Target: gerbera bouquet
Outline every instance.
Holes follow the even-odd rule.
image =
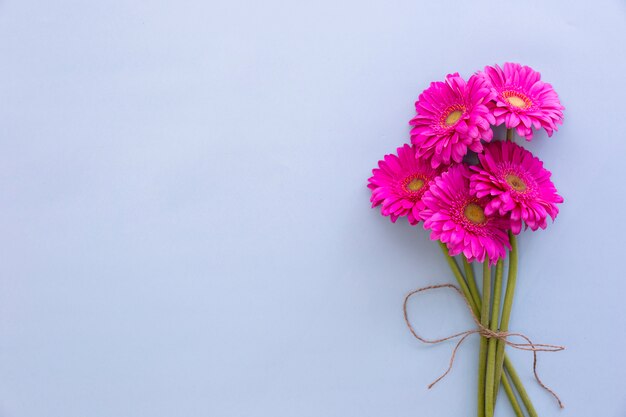
[[[547,228],[547,218],[556,219],[559,204],[563,202],[541,160],[515,141],[516,135],[530,141],[535,129],[544,129],[550,137],[562,122],[564,108],[552,86],[542,81],[539,73],[529,67],[506,62],[503,67],[490,65],[465,80],[457,73],[448,75],[444,81],[433,82],[418,98],[415,117],[410,121],[412,145],[405,144],[379,162],[368,182],[373,207],[381,206],[381,213],[395,222],[405,216],[411,225],[423,224],[424,229],[430,230],[430,239],[438,241],[459,287],[448,284],[425,287],[409,293],[405,300],[405,319],[413,335],[423,342],[432,343],[458,338],[448,369],[432,386],[450,371],[456,350],[467,337],[475,333],[480,335],[478,390],[478,417],[492,417],[500,384],[504,389],[517,417],[538,415],[505,351],[505,346],[530,351],[535,355],[533,370],[537,381],[562,404],[557,395],[540,381],[536,369],[536,352],[563,350],[560,346],[533,343],[526,335],[509,332],[508,328],[516,282],[518,261],[516,235],[529,228],[533,231]],[[411,325],[407,313],[407,301],[415,294],[441,288],[451,288],[463,295],[477,328],[437,340],[428,340],[418,335]],[[473,265],[482,262],[482,295],[475,277]],[[506,128],[506,137],[496,141],[492,128],[504,124]],[[506,284],[504,280],[505,260],[508,256],[508,271]],[[457,255],[462,263],[462,269],[457,262]]]

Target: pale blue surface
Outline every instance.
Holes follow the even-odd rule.
[[[453,373],[431,391],[425,388],[446,367],[452,344],[426,348],[411,338],[402,320],[401,299],[412,287],[451,280],[438,250],[420,228],[392,224],[369,208],[365,181],[378,158],[406,141],[415,98],[428,83],[456,70],[467,75],[486,64],[519,61],[537,68],[555,86],[567,108],[565,126],[551,139],[540,133],[529,147],[544,159],[566,201],[558,221],[545,232],[522,235],[520,280],[511,326],[542,342],[565,344],[568,351],[540,356],[540,374],[562,397],[568,407],[559,413],[553,400],[532,381],[530,354],[510,352],[542,417],[626,416],[626,323],[624,259],[625,55],[626,4],[622,1],[483,2],[251,1],[54,1],[4,0],[0,2],[0,246],[0,415],[4,417],[131,417],[140,416],[291,417],[470,416],[474,414],[477,338],[470,339],[460,353]],[[417,326],[433,338],[471,325],[461,303],[450,295],[431,295],[412,307]],[[498,417],[513,416],[506,400],[498,402]]]

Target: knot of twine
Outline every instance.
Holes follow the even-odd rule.
[[[471,335],[477,334],[488,339],[496,339],[513,348],[533,352],[533,371],[535,378],[539,385],[549,392],[555,398],[558,403],[560,408],[564,408],[563,404],[558,395],[544,384],[539,377],[537,371],[537,352],[556,352],[564,350],[566,347],[555,345],[534,343],[524,334],[505,331],[492,330],[484,326],[477,317],[468,301],[459,288],[451,284],[442,284],[424,287],[414,290],[407,294],[405,298],[403,307],[405,323],[414,337],[420,341],[427,344],[438,344],[453,339],[460,338],[454,348],[450,358],[449,365],[446,371],[427,387],[430,389],[447,375],[452,369],[457,351],[463,342]],[[448,288],[454,290],[464,301],[476,325],[475,329],[460,332],[443,338],[432,340],[423,338],[417,334],[408,317],[407,306],[409,299],[414,295],[423,292],[442,288]],[[508,340],[512,337],[522,338],[526,342],[518,343]]]

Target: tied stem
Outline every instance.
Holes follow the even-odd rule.
[[[481,337],[480,341],[479,360],[478,389],[478,417],[485,417],[485,388],[486,366],[488,341],[485,337]],[[483,262],[483,290],[481,312],[480,321],[483,326],[488,327],[489,325],[489,309],[491,293],[491,271],[488,262]],[[464,262],[467,262],[465,258],[464,256]]]
[[[487,364],[485,386],[485,417],[494,417],[494,408],[495,376],[496,354],[497,340],[493,338],[489,338],[488,345]],[[498,331],[498,321],[500,313],[500,305],[502,285],[503,265],[503,259],[497,261],[494,284],[492,309],[491,313],[490,330],[494,331]]]
[[[505,293],[500,324],[500,331],[504,332],[508,331],[516,283],[518,264],[518,257],[517,242],[514,234],[509,230],[509,237],[511,245],[511,249],[509,255],[509,263],[507,283]],[[497,340],[496,363],[494,387],[495,387],[494,398],[494,404],[497,400],[497,391],[502,374],[504,361],[505,343],[501,340]]]
[[[482,305],[478,291],[472,294],[455,260],[451,257],[445,244],[439,242],[442,251],[462,291],[475,315],[479,318]],[[504,356],[505,360],[504,366],[511,376],[511,380],[520,397],[531,414],[531,417],[537,417],[535,412],[533,415],[534,408],[530,399],[527,394],[522,382],[513,367],[513,366],[505,352]],[[516,414],[517,417],[524,417],[523,413],[518,414],[517,410],[521,410],[518,400],[514,394],[508,378],[502,378],[501,382]],[[478,303],[473,301],[477,299]],[[475,284],[472,288],[476,288]]]

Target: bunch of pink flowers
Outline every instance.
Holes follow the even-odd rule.
[[[389,216],[392,222],[404,216],[412,226],[421,221],[425,229],[430,230],[430,239],[439,241],[450,266],[472,310],[486,328],[501,332],[507,332],[517,274],[517,246],[514,237],[528,228],[534,231],[547,228],[549,216],[553,222],[559,211],[558,205],[563,202],[541,160],[513,140],[516,134],[528,141],[532,140],[534,130],[544,129],[550,137],[562,122],[564,108],[551,85],[542,81],[539,73],[531,68],[514,63],[505,63],[503,67],[489,65],[466,80],[457,73],[447,75],[444,81],[433,82],[421,93],[415,105],[416,115],[411,121],[411,145],[405,144],[379,162],[368,182],[371,193],[372,207],[380,207],[382,215]],[[478,417],[492,417],[499,386],[502,384],[518,417],[525,416],[517,397],[521,399],[527,414],[533,417],[537,414],[504,350],[505,344],[502,340],[482,337],[481,342],[478,383]],[[481,296],[474,276],[472,262],[483,262],[483,292]],[[506,138],[495,140],[493,126],[506,125]],[[501,306],[505,257],[509,257],[505,297]],[[455,261],[457,254],[462,259],[463,272]],[[476,158],[469,155],[477,155],[478,164],[467,163]],[[495,274],[490,270],[495,264]]]

